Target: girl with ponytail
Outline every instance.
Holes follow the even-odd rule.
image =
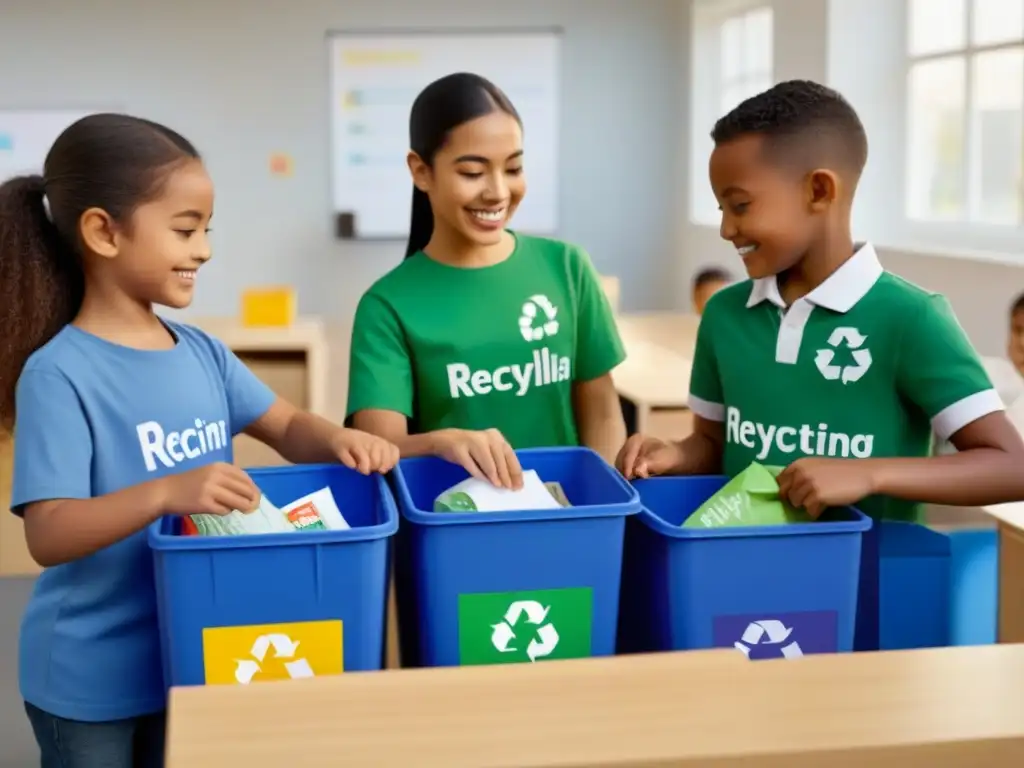
[[[42,176],[15,177],[0,186],[0,429],[14,431],[13,513],[23,516],[28,551],[43,568],[22,622],[19,647],[20,689],[46,768],[152,768],[163,764],[165,700],[152,564],[144,530],[163,515],[220,514],[255,508],[260,493],[246,473],[232,465],[232,436],[244,431],[268,444],[293,463],[339,460],[364,472],[389,470],[398,459],[398,448],[375,436],[334,426],[279,399],[220,342],[192,327],[157,317],[154,306],[188,307],[200,268],[211,258],[208,230],[213,208],[213,186],[196,149],[181,135],[152,122],[123,115],[97,113],[72,124],[48,152]]]

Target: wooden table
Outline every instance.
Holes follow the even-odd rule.
[[[621,314],[617,319],[620,334],[627,352],[627,358],[613,373],[618,394],[635,407],[635,423],[632,430],[666,439],[681,439],[691,430],[692,418],[687,405],[693,352],[699,318],[693,315],[665,313]]]
[[[276,393],[303,409],[322,415],[327,411],[328,363],[328,346],[324,324],[319,318],[299,318],[293,325],[286,327],[246,327],[232,317],[194,318],[187,321],[224,342],[248,367]],[[234,440],[235,462],[241,466],[271,466],[286,463],[275,451],[244,434]]]
[[[461,768],[565,766],[679,766],[765,768],[881,768],[1024,765],[1024,646],[997,645],[902,652],[825,655],[791,660],[750,662],[733,650],[662,654],[530,664],[349,674],[305,681],[173,690],[170,705],[168,768],[220,768],[244,763],[254,768],[300,765],[310,768],[344,765]]]
[[[700,317],[691,313],[663,312],[620,313],[616,318],[619,331],[628,349],[635,342],[647,342],[672,351],[685,359],[692,359],[696,344],[696,340]]]
[[[998,638],[1001,643],[1024,643],[1024,502],[988,506],[983,509],[998,523],[999,547],[999,581]]]
[[[628,348],[628,357],[613,373],[616,388],[620,395],[634,404],[636,411],[636,432],[651,434],[653,416],[669,412],[688,412],[688,400],[691,366],[690,361],[663,347],[644,341],[632,341]]]
[[[10,505],[13,480],[13,440],[7,435],[0,434],[0,576],[18,576],[39,574],[41,569],[28,553],[24,535],[24,527],[21,519],[10,513]]]

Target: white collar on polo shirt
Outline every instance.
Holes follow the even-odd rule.
[[[853,256],[843,264],[821,284],[802,298],[810,303],[836,312],[845,313],[853,307],[867,294],[884,272],[873,246],[869,243],[858,244]],[[779,291],[776,275],[755,280],[746,305],[749,309],[767,300],[781,309],[787,308]]]

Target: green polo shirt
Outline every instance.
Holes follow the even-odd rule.
[[[497,428],[514,448],[565,446],[579,443],[572,396],[572,383],[602,377],[623,361],[625,354],[608,301],[588,255],[582,249],[560,241],[515,233],[516,246],[508,260],[486,268],[458,268],[439,263],[421,252],[408,259],[375,283],[363,296],[357,308],[352,335],[347,415],[366,409],[391,410],[413,417],[420,433],[449,427],[473,430]]]
[[[930,455],[933,433],[944,440],[977,419],[1004,407],[947,301],[883,269],[872,246],[865,244],[821,285],[786,309],[774,277],[740,283],[718,292],[707,305],[699,330],[691,381],[690,408],[702,418],[725,422],[724,470],[731,476],[755,461],[782,467],[803,456],[855,458],[882,457],[922,457]],[[858,507],[876,519],[918,520],[920,504],[887,497],[870,497]]]

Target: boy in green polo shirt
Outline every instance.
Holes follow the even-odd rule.
[[[1024,499],[1024,443],[1003,412],[1003,405],[946,300],[885,271],[871,245],[852,242],[850,219],[855,190],[868,155],[865,131],[853,108],[835,91],[812,82],[790,80],[747,100],[715,124],[709,177],[722,211],[721,236],[735,246],[751,279],[724,289],[709,300],[700,325],[692,372],[690,404],[695,432],[678,444],[632,435],[618,456],[618,466],[629,478],[665,474],[736,474],[754,462],[788,467],[778,477],[782,498],[816,517],[827,507],[854,504],[876,519],[917,520],[920,502],[954,505],[981,505]],[[929,456],[933,432],[957,446],[955,455]]]

